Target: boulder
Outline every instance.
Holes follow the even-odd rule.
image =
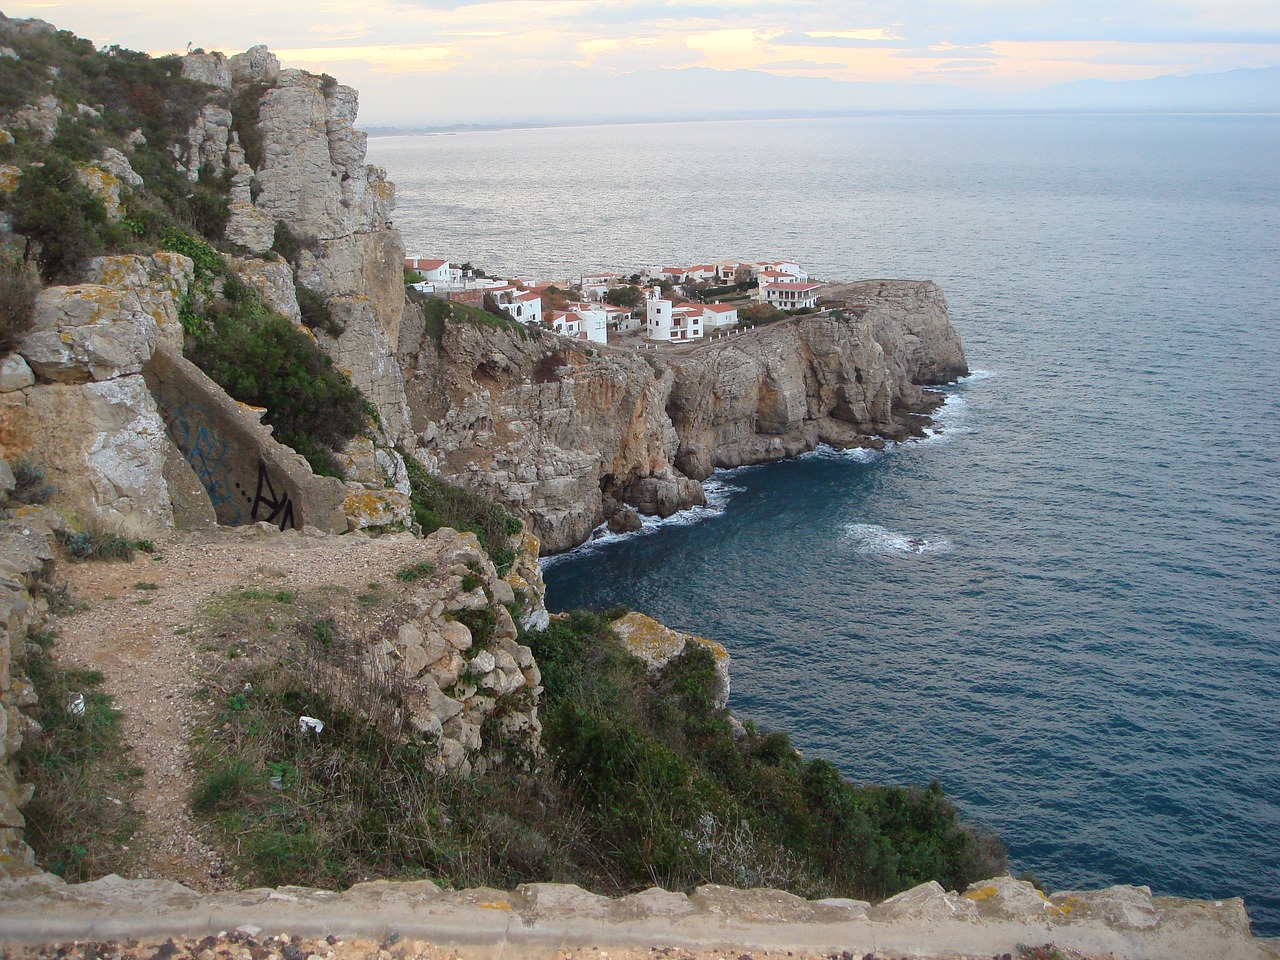
[[[643,661],[653,670],[659,670],[683,653],[688,643],[695,643],[707,649],[713,655],[718,683],[713,695],[715,706],[722,709],[726,706],[730,692],[729,655],[723,646],[717,642],[673,630],[643,614],[633,611],[610,623],[625,650]]]
[[[39,376],[63,382],[103,381],[138,373],[154,353],[159,333],[155,319],[143,309],[135,294],[130,290],[94,284],[82,284],[68,287],[48,287],[37,298],[32,329],[22,338],[17,351]]]
[[[49,384],[37,389],[0,394],[0,450],[7,459],[26,457],[39,463],[56,489],[55,504],[86,520],[131,537],[154,537],[174,527],[173,504],[165,478],[166,458],[172,454],[164,423],[141,375],[130,375],[103,382]]]

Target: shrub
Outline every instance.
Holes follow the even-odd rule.
[[[232,130],[237,135],[241,147],[244,151],[246,161],[256,173],[266,165],[265,146],[259,124],[260,113],[263,97],[270,88],[269,84],[259,82],[246,85],[231,98],[230,109],[232,116]]]
[[[46,476],[42,467],[30,460],[23,458],[11,465],[15,481],[15,487],[9,496],[12,501],[25,504],[45,504],[56,494],[56,486],[46,482]]]
[[[403,582],[415,582],[428,576],[434,573],[435,569],[434,565],[428,562],[422,562],[404,568],[400,570],[395,574],[395,578]]]
[[[345,325],[335,318],[325,297],[318,292],[300,283],[294,283],[303,323],[309,328],[314,330],[318,329],[332,337],[340,337],[345,331]]]
[[[14,257],[0,256],[0,356],[11,351],[29,330],[36,314],[36,298],[40,292],[40,279],[28,265]]]
[[[34,257],[44,280],[73,279],[76,270],[85,259],[111,247],[128,243],[129,237],[125,230],[108,219],[103,204],[80,183],[73,164],[58,156],[51,156],[42,166],[27,168],[9,202],[13,215],[13,229],[39,248]]]
[[[38,633],[29,635],[22,664],[38,698],[34,714],[40,733],[28,734],[15,756],[17,778],[34,786],[34,798],[22,809],[26,822],[25,838],[35,851],[38,864],[70,881],[84,881],[124,870],[128,842],[140,822],[132,802],[140,783],[140,771],[134,767],[120,730],[119,715],[101,689],[102,675],[92,671],[60,668],[52,658],[52,634]],[[69,698],[78,694],[84,697],[84,711],[78,714],[67,709]]]
[[[85,531],[71,532],[58,531],[57,538],[70,559],[77,561],[94,560],[132,560],[135,548],[134,543],[118,534],[98,529],[90,529]]]
[[[211,251],[222,272],[225,308],[191,316],[188,331],[193,333],[186,355],[236,400],[266,408],[265,421],[273,426],[276,438],[304,456],[318,474],[341,476],[341,468],[332,450],[367,429],[367,405],[362,394],[312,340],[281,315],[268,312],[257,293],[229,272],[216,253]],[[187,244],[198,249],[199,240]]]
[[[429,474],[415,458],[404,450],[399,450],[407,466],[411,490],[411,504],[415,521],[425,534],[445,526],[475,533],[501,577],[509,569],[516,556],[509,539],[522,528],[520,522],[495,503]]]
[[[296,265],[300,258],[301,254],[307,247],[307,243],[301,238],[294,234],[288,224],[283,220],[276,220],[271,250],[279,255],[289,262]]]

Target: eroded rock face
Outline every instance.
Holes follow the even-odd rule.
[[[7,459],[26,457],[43,466],[47,479],[57,488],[57,504],[86,519],[131,537],[150,537],[174,527],[172,504],[163,476],[169,444],[163,423],[142,377],[136,374],[100,382],[58,383],[0,394],[0,448]]]
[[[263,152],[259,170],[250,167],[236,138],[219,134],[221,118],[208,119],[201,133],[211,152],[224,152],[233,175],[227,238],[256,251],[270,248],[278,221],[307,245],[297,264],[297,281],[324,298],[346,331],[320,342],[377,408],[384,437],[390,443],[404,442],[408,435],[407,407],[394,355],[404,306],[402,241],[390,221],[395,191],[380,168],[365,164],[366,136],[354,128],[359,98],[356,90],[298,70],[280,68],[278,60],[263,46],[225,60],[228,85],[240,95],[260,94],[258,131]],[[191,75],[221,87],[221,62],[201,54],[189,67]],[[291,317],[296,316],[296,297],[276,296]],[[206,153],[194,148],[187,150],[192,162]]]
[[[51,287],[41,291],[37,299],[32,327],[20,343],[17,351],[39,376],[62,382],[105,381],[118,377],[138,373],[153,353],[158,339],[158,326],[155,319],[143,309],[136,295],[130,289],[92,284],[81,284],[68,287]]]
[[[627,523],[624,504],[660,517],[705,501],[700,483],[717,468],[782,460],[826,443],[837,447],[874,446],[920,433],[938,399],[919,385],[947,381],[967,371],[959,342],[947,319],[945,301],[934,283],[888,281],[871,285],[850,285],[859,302],[841,318],[802,317],[713,342],[688,352],[638,353],[531,332],[524,334],[462,323],[448,323],[438,343],[407,310],[401,340],[401,359],[419,460],[442,476],[499,501],[529,523],[550,553],[584,542],[596,526],[617,515],[619,526]]]
[[[166,251],[158,251],[150,255],[122,255],[95,257],[88,261],[85,270],[85,282],[127,291],[136,298],[139,308],[156,322],[158,342],[167,344],[173,349],[181,352],[184,335],[178,313],[179,304],[189,288],[193,277],[193,263],[187,256]]]
[[[425,554],[434,557],[430,572],[424,572],[410,615],[399,623],[393,634],[370,650],[378,671],[399,677],[408,725],[435,743],[438,770],[466,774],[503,764],[522,765],[534,762],[541,754],[538,708],[542,691],[540,672],[530,648],[517,642],[517,628],[505,604],[515,600],[511,587],[500,577],[474,535],[443,528],[426,538]],[[545,614],[540,594],[526,593],[522,606],[527,612]],[[486,742],[483,730],[501,730],[501,744]]]

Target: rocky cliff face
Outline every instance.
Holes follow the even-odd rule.
[[[841,318],[798,318],[700,346],[660,352],[600,347],[541,333],[526,334],[470,324],[447,324],[439,341],[423,335],[420,317],[408,320],[402,330],[400,356],[419,457],[446,477],[502,502],[530,522],[547,552],[561,551],[584,541],[594,527],[629,508],[663,516],[703,501],[700,483],[715,469],[778,460],[826,443],[841,447],[878,444],[918,433],[937,399],[919,386],[947,382],[967,372],[962,348],[948,320],[945,298],[931,282],[880,281],[847,286],[856,302]]]
[[[402,239],[391,223],[395,189],[381,168],[365,164],[366,136],[354,129],[359,94],[352,88],[300,70],[282,69],[277,58],[262,46],[229,58],[219,54],[191,54],[184,60],[184,75],[231,94],[241,110],[257,110],[254,145],[242,144],[232,129],[232,112],[214,105],[202,114],[188,139],[185,156],[197,173],[202,162],[220,171],[224,162],[233,172],[228,238],[256,252],[272,247],[276,224],[281,222],[306,245],[297,264],[297,283],[321,295],[345,329],[340,336],[324,336],[323,345],[376,407],[387,442],[397,443],[405,438],[409,416],[393,354],[404,306]],[[282,291],[279,299],[296,304],[296,297]]]

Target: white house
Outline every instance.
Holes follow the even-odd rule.
[[[627,307],[616,306],[609,304],[601,304],[607,315],[609,329],[623,331],[639,328],[640,323],[633,310]]]
[[[731,304],[713,303],[702,305],[702,314],[704,326],[709,329],[727,327],[736,325],[739,320],[737,307]]]
[[[543,313],[541,296],[537,293],[512,284],[507,287],[490,291],[499,308],[514,320],[533,326],[541,326]]]
[[[816,307],[820,284],[814,283],[777,281],[768,283],[761,283],[757,292],[757,297],[760,301],[785,310],[791,310]]]
[[[703,315],[700,305],[685,305],[675,306],[671,301],[663,299],[659,296],[651,296],[646,299],[646,339],[671,342],[685,342],[703,338]]]
[[[606,272],[599,272],[590,274],[584,274],[580,280],[580,288],[584,297],[596,301],[602,301],[606,293],[611,289],[624,285],[627,281],[621,274]]]
[[[753,275],[759,278],[762,272],[768,272],[774,274],[783,274],[792,281],[801,282],[807,282],[809,278],[807,273],[797,262],[781,260],[779,261],[759,262],[753,265]]]
[[[446,260],[415,258],[404,258],[405,269],[417,272],[424,278],[423,282],[430,285],[434,288],[461,286],[463,279],[462,269]]]

